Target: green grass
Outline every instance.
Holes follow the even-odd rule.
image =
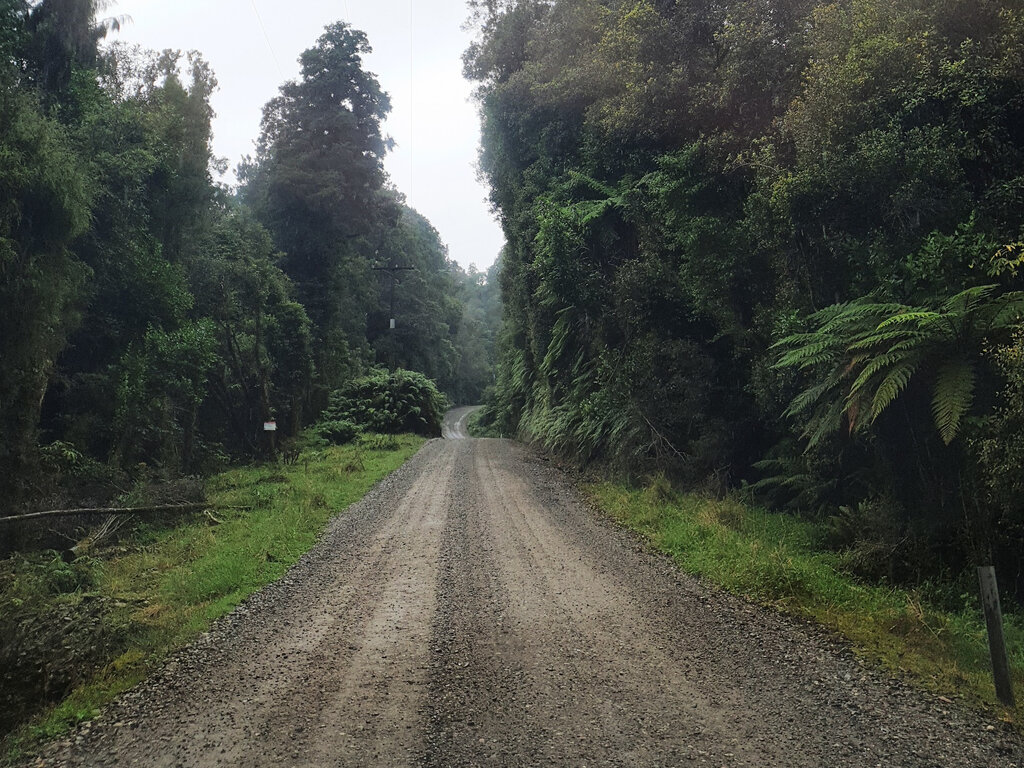
[[[955,612],[935,607],[916,591],[863,583],[843,570],[840,555],[815,548],[819,536],[812,525],[793,516],[756,509],[734,498],[718,500],[673,492],[663,480],[656,480],[644,489],[633,489],[611,482],[589,483],[585,489],[595,504],[618,522],[640,533],[656,548],[671,555],[681,568],[740,596],[818,623],[848,639],[858,654],[884,666],[915,685],[950,697],[959,696],[971,706],[988,711],[1024,730],[1024,704],[1011,711],[996,702],[991,675],[985,627],[980,609],[968,598],[962,610]],[[1008,615],[1005,624],[1017,699],[1024,699],[1024,616]]]
[[[161,660],[205,631],[213,620],[229,612],[251,593],[281,577],[318,539],[330,518],[360,498],[380,479],[410,458],[425,441],[415,436],[364,438],[359,444],[304,453],[294,466],[268,465],[235,469],[210,479],[207,490],[211,504],[242,507],[195,516],[172,528],[141,528],[130,541],[91,563],[91,575],[77,591],[43,599],[119,606],[102,617],[126,640],[103,668],[72,691],[65,700],[7,737],[0,745],[0,762],[16,760],[46,741],[64,733],[80,721],[91,718],[105,704],[146,677]],[[26,590],[24,577],[15,584]]]

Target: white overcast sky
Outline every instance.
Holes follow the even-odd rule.
[[[392,100],[392,112],[384,130],[398,142],[384,164],[395,186],[406,195],[410,205],[426,216],[440,233],[453,258],[464,266],[475,264],[482,270],[494,263],[504,239],[486,204],[487,189],[477,181],[475,166],[480,133],[476,106],[470,101],[471,85],[461,75],[461,56],[472,36],[460,28],[469,14],[463,0],[181,0],[118,0],[104,15],[129,15],[132,20],[113,38],[159,50],[167,48],[200,51],[216,72],[220,88],[214,95],[214,154],[227,158],[232,170],[243,155],[253,153],[263,107],[284,80],[298,78],[298,54],[313,45],[327,24],[341,19],[366,32],[375,51],[364,59],[364,68],[375,73]]]

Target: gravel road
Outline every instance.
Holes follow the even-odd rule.
[[[603,521],[582,503],[565,477],[528,449],[508,441],[451,439],[430,441],[417,456],[333,522],[322,541],[282,580],[254,596],[155,676],[39,760],[38,765],[258,766],[815,766],[1024,768],[1024,742],[1004,729],[930,695],[920,694],[863,667],[839,643],[817,630],[732,598],[678,573],[666,559],[645,550],[632,535]],[[449,418],[444,434],[464,434],[465,410]]]
[[[442,437],[446,439],[466,439],[470,437],[468,432],[467,421],[472,414],[480,408],[479,406],[454,408],[445,415],[442,427]]]

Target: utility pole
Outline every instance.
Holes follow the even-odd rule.
[[[415,267],[407,266],[401,266],[393,262],[391,266],[372,267],[372,270],[380,272],[387,272],[390,278],[389,295],[389,330],[393,332],[396,328],[395,307],[395,286],[400,273],[404,271],[412,271]],[[392,339],[391,350],[391,363],[390,367],[393,371],[395,367],[395,360],[394,339]]]

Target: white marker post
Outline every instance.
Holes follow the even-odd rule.
[[[263,427],[264,434],[266,435],[270,450],[270,455],[276,459],[276,435],[277,427],[276,420],[271,419],[264,422]]]

